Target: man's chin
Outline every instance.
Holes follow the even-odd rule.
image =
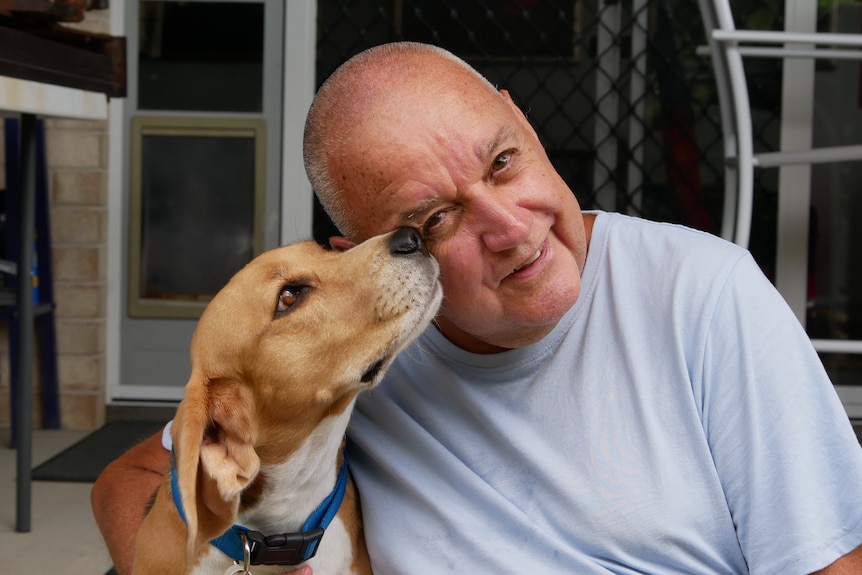
[[[538,322],[531,324],[516,325],[507,329],[501,329],[496,333],[478,334],[465,330],[441,314],[433,321],[438,330],[453,344],[469,352],[480,354],[493,354],[527,346],[539,341],[552,331],[562,316],[551,318],[544,322]]]

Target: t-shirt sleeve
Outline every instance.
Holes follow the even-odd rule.
[[[168,451],[172,450],[172,440],[171,431],[173,420],[172,420],[167,423],[163,429],[161,438],[163,447]]]
[[[778,292],[765,277],[749,255],[737,262],[717,300],[704,352],[704,369],[701,401],[704,427],[744,554],[752,574],[778,574],[809,573],[830,564],[862,543],[862,452],[847,415],[805,331]]]

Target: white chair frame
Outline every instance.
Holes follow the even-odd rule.
[[[728,0],[697,0],[707,35],[708,51],[715,73],[723,134],[725,163],[725,189],[721,236],[748,248],[753,208],[754,169],[796,164],[813,164],[862,160],[862,145],[823,147],[806,150],[782,151],[763,153],[754,153],[751,112],[743,61],[743,57],[836,59],[862,60],[862,34],[818,33],[799,33],[780,31],[736,30]]]

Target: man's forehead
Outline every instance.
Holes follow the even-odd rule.
[[[422,175],[419,171],[420,165],[413,167],[409,165],[411,161],[421,164],[424,160],[420,158],[410,158],[392,174],[391,181],[383,183],[383,187],[365,200],[376,205],[375,211],[387,221],[396,221],[399,226],[422,221],[423,216],[449,201],[449,196],[456,192],[459,186],[485,176],[495,158],[505,150],[518,145],[518,130],[507,123],[488,135],[461,146],[451,146],[441,159],[443,170],[429,170]],[[409,177],[416,174],[416,180]],[[426,158],[430,164],[432,158]]]
[[[359,215],[358,227],[370,236],[387,232],[402,225],[417,225],[430,212],[447,203],[462,184],[488,176],[494,158],[507,149],[521,147],[523,143],[521,128],[511,110],[501,99],[492,105],[461,104],[476,121],[465,122],[462,114],[459,122],[438,121],[407,129],[398,122],[387,122],[359,129],[354,125],[350,137],[341,141],[348,146],[341,149],[342,169],[351,174],[352,183],[358,185],[351,194],[354,213]],[[423,121],[417,117],[412,117],[408,122]]]

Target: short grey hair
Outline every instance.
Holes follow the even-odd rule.
[[[305,168],[313,189],[323,207],[341,233],[353,240],[359,239],[359,232],[340,188],[330,173],[329,161],[343,144],[342,131],[337,129],[339,125],[349,125],[355,115],[365,113],[360,103],[377,89],[370,80],[374,71],[408,65],[407,57],[414,55],[427,55],[440,57],[458,65],[496,92],[496,88],[483,76],[471,66],[450,52],[437,46],[414,42],[395,42],[377,46],[361,52],[344,63],[324,82],[313,100],[306,119],[303,142],[303,155]]]

